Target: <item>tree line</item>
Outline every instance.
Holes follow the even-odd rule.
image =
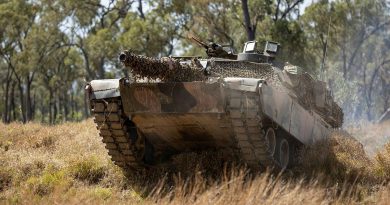
[[[326,81],[336,100],[344,110],[347,122],[352,122],[357,119],[374,120],[390,107],[390,38],[390,4],[385,0],[318,0],[312,3],[303,4],[308,0],[218,0],[214,1],[198,0],[181,1],[177,0],[46,0],[0,0],[0,79],[2,83],[0,89],[0,112],[4,123],[38,121],[51,124],[67,121],[84,119],[89,116],[88,101],[84,93],[84,84],[94,79],[116,78],[127,75],[117,60],[118,53],[123,50],[130,49],[139,54],[158,57],[173,55],[204,55],[203,49],[192,44],[187,38],[187,33],[193,33],[205,40],[231,45],[237,52],[241,50],[244,41],[253,40],[263,43],[267,40],[278,41],[282,46],[282,60],[304,67],[311,74]]]

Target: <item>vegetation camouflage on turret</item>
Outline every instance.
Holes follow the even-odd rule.
[[[177,82],[190,81],[201,81],[206,79],[205,73],[202,67],[197,59],[192,59],[191,65],[186,64],[182,64],[178,61],[170,57],[166,57],[158,59],[134,54],[129,51],[126,51],[120,55],[120,60],[127,68],[131,70],[132,74],[137,78],[146,78],[154,80],[159,79],[163,81]]]

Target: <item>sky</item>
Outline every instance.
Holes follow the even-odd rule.
[[[300,13],[303,14],[306,7],[307,7],[311,4],[317,1],[315,0],[304,0],[304,1],[300,7]]]

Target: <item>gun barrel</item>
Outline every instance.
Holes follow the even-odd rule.
[[[124,62],[126,59],[126,54],[127,53],[123,52],[119,55],[119,58],[120,62],[124,63]]]
[[[203,71],[197,67],[186,64],[182,64],[178,61],[174,59],[167,57],[158,59],[134,54],[128,51],[126,51],[120,54],[119,59],[125,66],[128,69],[137,77],[144,78],[154,79],[159,79],[165,81],[181,82],[188,81],[197,81],[204,80],[205,76]]]
[[[201,41],[201,40],[197,38],[192,36],[191,39],[197,43],[199,45],[205,48],[206,49],[208,49],[210,47],[205,43]]]

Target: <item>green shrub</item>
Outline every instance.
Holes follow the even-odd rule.
[[[53,192],[55,188],[59,188],[66,189],[72,185],[71,181],[64,171],[65,170],[55,171],[51,171],[49,170],[44,172],[42,176],[35,177],[31,177],[27,180],[27,184],[34,194],[38,194],[36,195],[43,196],[49,194]]]
[[[1,141],[0,139],[0,149],[3,149],[4,151],[8,151],[12,145],[13,143],[12,142],[8,140],[6,141]]]
[[[107,168],[107,167],[101,164],[97,157],[92,157],[88,158],[85,158],[78,161],[76,161],[74,165],[70,166],[70,172],[73,177],[78,180],[86,182],[91,184],[95,184],[101,181],[105,175]]]
[[[103,200],[106,200],[112,197],[112,192],[111,188],[107,188],[97,187],[92,191],[92,195],[95,199],[95,197]]]
[[[10,169],[2,167],[0,167],[0,192],[4,190],[11,185],[13,176],[11,175],[12,171]]]

